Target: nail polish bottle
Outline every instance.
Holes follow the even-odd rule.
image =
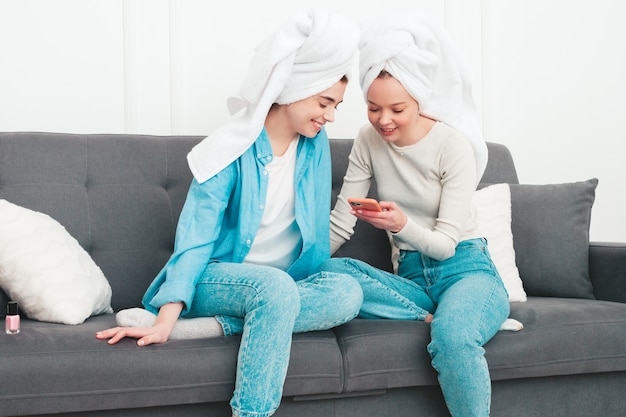
[[[5,330],[7,334],[16,334],[20,332],[20,318],[18,310],[18,303],[15,301],[11,301],[7,303],[7,312],[5,320]]]

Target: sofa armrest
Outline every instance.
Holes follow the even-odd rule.
[[[611,301],[616,301],[626,303],[626,243],[604,242],[591,242],[589,248],[589,270],[591,282],[597,299]]]

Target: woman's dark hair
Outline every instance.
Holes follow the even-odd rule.
[[[384,69],[382,70],[381,70],[377,77],[378,78],[386,78],[390,77],[393,78],[393,75],[386,70]]]

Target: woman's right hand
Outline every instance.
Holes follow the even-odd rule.
[[[399,232],[403,228],[407,221],[407,217],[397,205],[396,203],[392,202],[380,201],[379,204],[382,209],[380,212],[371,210],[353,209],[351,213],[358,218],[371,224],[375,227],[395,233]]]
[[[114,344],[126,337],[138,338],[137,346],[145,346],[153,344],[165,343],[168,339],[171,332],[175,324],[183,309],[183,302],[172,302],[161,306],[157,318],[153,326],[149,327],[117,327],[98,332],[96,334],[96,338],[102,340],[109,339],[107,344]]]
[[[164,325],[156,325],[148,328],[134,327],[118,327],[112,328],[102,331],[96,333],[96,338],[102,340],[109,339],[107,343],[110,344],[115,344],[124,338],[127,337],[137,338],[137,346],[144,346],[154,344],[165,343],[168,339],[171,329],[167,329]]]

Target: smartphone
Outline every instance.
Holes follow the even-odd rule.
[[[375,211],[382,211],[381,207],[375,199],[371,198],[348,198],[348,201],[351,206],[356,209],[361,209]]]

